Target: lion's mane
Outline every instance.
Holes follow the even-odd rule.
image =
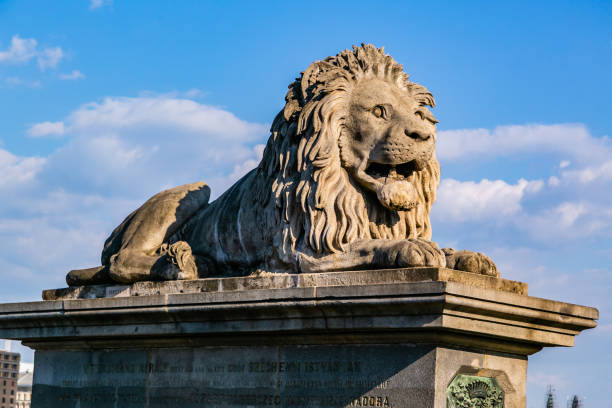
[[[391,211],[381,205],[375,194],[357,184],[342,165],[342,147],[352,139],[345,136],[348,101],[352,90],[359,81],[366,78],[382,79],[408,93],[421,105],[435,106],[433,96],[422,86],[412,83],[400,64],[384,52],[384,48],[378,49],[371,45],[363,45],[314,63],[289,86],[285,107],[275,118],[258,172],[267,180],[265,189],[272,190],[277,210],[275,217],[281,232],[275,244],[280,245],[285,256],[292,256],[297,248],[309,247],[316,254],[334,253],[344,250],[350,243],[363,239],[379,239],[432,238],[429,214],[440,178],[440,166],[434,155],[421,171],[415,171],[408,179],[418,191],[419,206],[407,211]]]

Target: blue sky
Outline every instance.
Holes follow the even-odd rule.
[[[578,337],[575,348],[546,350],[529,359],[528,407],[543,406],[546,385],[555,383],[560,401],[573,392],[585,397],[585,406],[606,406],[612,335],[612,276],[612,148],[611,135],[612,10],[609,2],[358,2],[165,2],[109,0],[57,2],[0,0],[0,252],[0,302],[38,300],[42,288],[62,287],[67,269],[96,265],[105,236],[140,202],[163,188],[198,180],[210,182],[215,196],[257,163],[271,121],[283,104],[287,85],[311,62],[365,41],[383,47],[410,73],[412,79],[433,91],[438,104],[434,112],[440,121],[438,146],[443,178],[432,214],[435,240],[442,245],[486,251],[496,261],[504,277],[529,282],[531,295],[599,307],[601,326]]]

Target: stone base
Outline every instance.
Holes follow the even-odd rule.
[[[36,383],[33,396],[34,407],[135,407],[165,408],[170,407],[192,408],[211,407],[387,407],[407,408],[446,407],[446,387],[459,374],[479,375],[496,378],[504,390],[506,407],[523,407],[527,361],[525,357],[464,351],[419,344],[400,344],[396,345],[332,345],[168,348],[140,350],[38,351],[36,357]]]
[[[42,294],[43,300],[62,300],[155,295],[198,293],[204,292],[213,293],[267,289],[281,289],[347,286],[357,286],[430,281],[462,283],[475,288],[490,289],[524,295],[528,294],[528,285],[525,283],[443,268],[420,267],[377,270],[350,271],[304,274],[279,274],[267,273],[257,276],[168,281],[149,281],[137,282],[131,285],[107,284],[80,286],[73,286],[66,288],[44,290]]]
[[[20,340],[36,350],[33,397],[33,407],[184,407],[326,407],[385,406],[401,408],[458,408],[466,406],[454,403],[471,399],[484,408],[524,408],[527,356],[546,346],[572,346],[574,337],[582,330],[596,326],[597,309],[529,297],[524,284],[439,268],[417,268],[400,270],[345,272],[311,275],[281,275],[174,282],[145,283],[117,290],[103,286],[62,289],[45,292],[46,301],[0,305],[0,337]]]

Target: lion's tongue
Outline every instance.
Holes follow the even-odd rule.
[[[398,211],[404,211],[416,207],[418,199],[418,194],[412,184],[405,180],[396,181],[391,178],[387,178],[377,194],[378,198],[383,205],[390,209]]]

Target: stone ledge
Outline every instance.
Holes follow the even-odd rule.
[[[490,288],[481,288],[465,283],[450,281],[449,276],[458,276],[456,271],[440,270],[447,281],[430,281],[359,284],[320,287],[316,286],[184,293],[87,299],[60,300],[0,305],[0,337],[20,340],[37,349],[82,349],[148,347],[189,347],[194,345],[317,344],[427,343],[523,355],[531,354],[546,346],[572,346],[575,336],[582,330],[595,327],[598,314],[596,309],[522,295]],[[390,277],[388,270],[380,275]],[[440,271],[424,270],[431,274]]]
[[[308,274],[267,274],[260,276],[217,278],[178,281],[146,282],[138,282],[128,286],[115,284],[80,286],[57,289],[43,290],[43,300],[59,300],[158,295],[186,293],[203,293],[239,291],[263,289],[277,289],[346,286],[399,283],[426,281],[456,282],[483,289],[491,289],[523,295],[527,295],[529,285],[525,283],[443,268],[404,268],[397,269],[350,271]]]

